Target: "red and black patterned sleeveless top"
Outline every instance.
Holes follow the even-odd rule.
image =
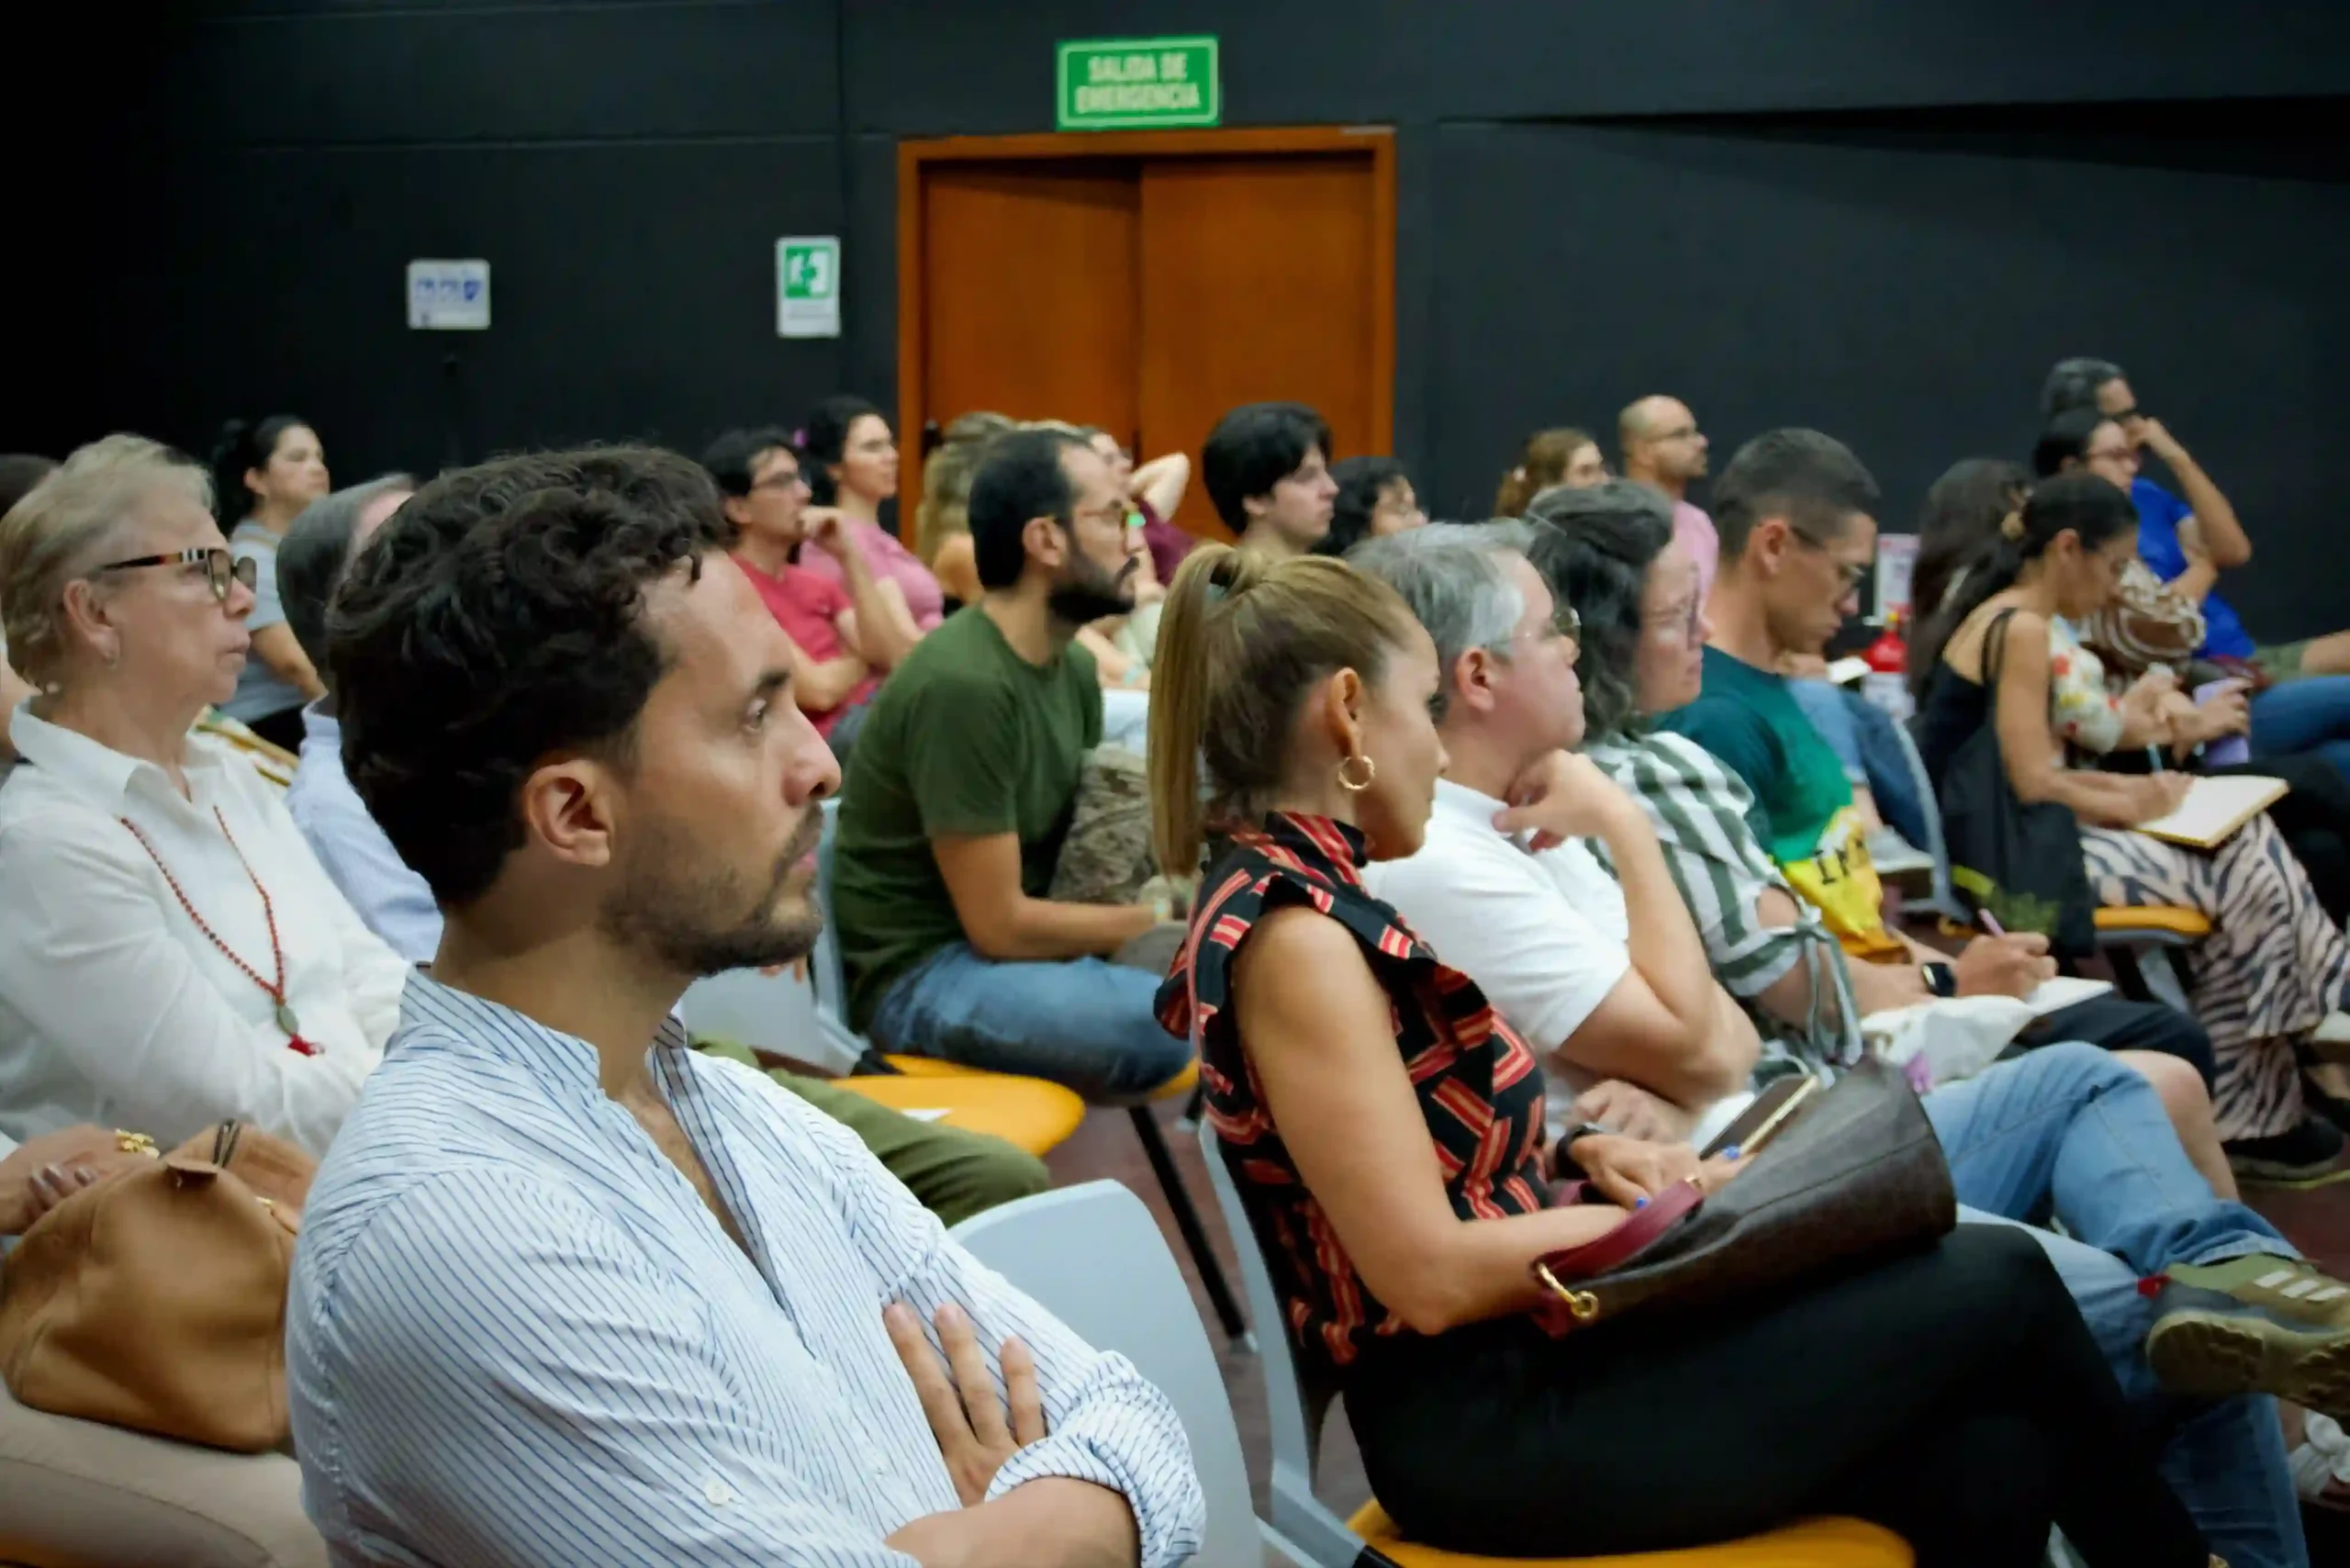
[[[1369,1291],[1319,1204],[1304,1185],[1261,1097],[1258,1077],[1237,1034],[1229,984],[1235,958],[1259,918],[1286,904],[1308,904],[1351,931],[1391,1002],[1398,1053],[1412,1080],[1454,1211],[1466,1221],[1534,1212],[1553,1203],[1541,1168],[1545,1082],[1536,1058],[1467,976],[1442,964],[1392,907],[1371,895],[1360,879],[1366,841],[1357,830],[1325,818],[1276,814],[1259,830],[1241,834],[1203,880],[1183,950],[1157,1000],[1160,1022],[1200,1049],[1207,1110],[1284,1296],[1292,1341],[1344,1368],[1374,1338],[1412,1331]]]

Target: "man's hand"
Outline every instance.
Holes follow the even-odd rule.
[[[1954,960],[1958,996],[1996,995],[2025,1000],[2058,969],[2055,960],[2047,957],[2048,938],[2037,933],[2020,933],[1998,936],[1982,936],[1970,943]]]
[[[836,507],[810,507],[803,510],[801,516],[806,540],[845,566],[856,546],[848,521]]]
[[[1595,1124],[1633,1138],[1652,1142],[1684,1143],[1695,1126],[1695,1116],[1680,1106],[1632,1083],[1608,1079],[1592,1086],[1573,1101],[1572,1110],[1574,1120]]]
[[[2172,464],[2186,453],[2183,445],[2169,432],[2160,420],[2150,416],[2138,416],[2132,421],[2136,435],[2143,446],[2167,465]]]
[[[18,1235],[63,1200],[122,1168],[154,1157],[145,1150],[125,1151],[116,1133],[85,1124],[31,1138],[0,1160],[0,1236]]]
[[[1634,823],[1646,823],[1638,803],[1585,756],[1558,750],[1528,767],[1510,787],[1507,808],[1494,818],[1495,829],[1511,835],[1531,831],[1531,846],[1538,851],[1551,849],[1572,838],[1598,837]]]
[[[964,1507],[980,1505],[996,1471],[1014,1451],[1045,1437],[1046,1426],[1034,1358],[1020,1339],[1007,1337],[1000,1351],[1006,1395],[1000,1399],[968,1316],[951,1304],[939,1308],[934,1319],[946,1357],[944,1367],[911,1308],[894,1302],[884,1312],[884,1327],[909,1373]]]

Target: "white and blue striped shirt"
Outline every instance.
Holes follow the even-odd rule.
[[[1013,1333],[1034,1350],[1051,1435],[1013,1455],[993,1477],[990,1498],[1037,1477],[1075,1477],[1119,1491],[1134,1509],[1146,1566],[1182,1562],[1199,1547],[1204,1502],[1173,1406],[1121,1356],[1099,1353],[960,1248],[849,1132],[746,1068],[692,1053],[673,1016],[651,1048],[651,1070],[757,1260],[736,1247],[684,1175],[600,1085],[591,1046],[420,975],[408,985],[401,1026],[329,1154],[308,1201],[289,1304],[288,1381],[308,1508],[340,1562],[411,1564],[908,1564],[882,1539],[915,1518],[957,1507],[957,1492],[880,1316],[900,1299],[927,1320],[949,1300],[969,1313],[991,1358]]]

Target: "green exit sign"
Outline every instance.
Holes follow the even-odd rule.
[[[1220,123],[1221,103],[1217,38],[1209,36],[1153,39],[1064,41],[1058,46],[1058,129],[1068,130],[1212,127]]]

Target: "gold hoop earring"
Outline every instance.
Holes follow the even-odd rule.
[[[1366,755],[1349,755],[1338,765],[1337,780],[1341,787],[1350,792],[1359,793],[1370,788],[1376,778],[1375,762]],[[1349,769],[1357,764],[1360,765],[1362,776],[1359,781],[1349,776]]]

